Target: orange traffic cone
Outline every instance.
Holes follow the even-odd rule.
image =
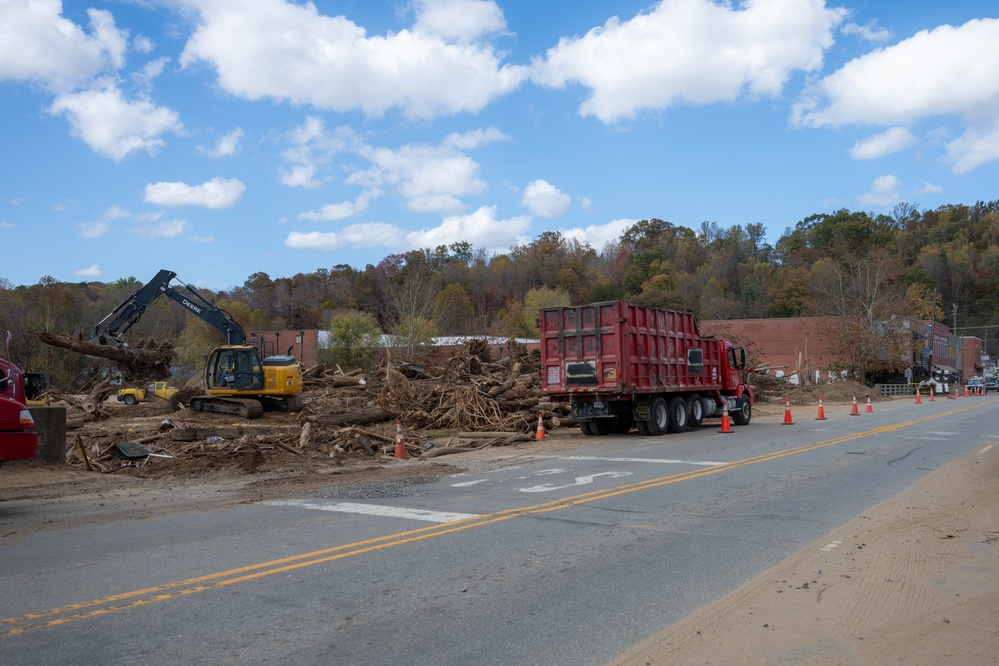
[[[867,394],[867,400],[865,412],[868,413],[872,413],[873,411],[872,405],[871,398],[869,394]]]
[[[853,398],[852,404],[851,411],[850,415],[853,416],[859,415],[858,407],[856,397],[855,395]]]
[[[539,414],[536,433],[536,441],[544,440],[546,436],[542,416],[541,412]]]
[[[964,391],[964,396],[962,397],[969,397],[968,389],[966,385]]]
[[[721,429],[717,432],[722,433],[731,433],[733,432],[731,427],[727,403],[724,403],[721,424]]]
[[[823,401],[821,397],[819,397],[818,413],[815,420],[826,420],[826,417],[824,411]]]
[[[789,401],[786,398],[785,402],[786,406],[784,420],[782,425],[793,425],[794,423],[792,419]]]
[[[918,389],[917,389],[916,393],[916,397],[915,404],[922,404],[920,393]]]
[[[394,458],[404,459],[408,458],[402,433],[400,421],[397,420],[397,429],[394,454]]]
[[[934,402],[935,400],[934,396],[936,387],[931,385],[929,395],[929,400],[930,402]]]

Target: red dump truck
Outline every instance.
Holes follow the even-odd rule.
[[[25,386],[22,371],[8,359],[11,342],[10,333],[4,332],[4,347],[7,352],[6,359],[0,354],[0,463],[12,460],[35,459],[38,453],[38,436],[33,418],[26,405]]]
[[[539,317],[542,391],[554,400],[570,402],[572,418],[587,436],[628,432],[634,427],[643,435],[659,435],[700,426],[704,418],[721,416],[726,405],[733,424],[748,425],[752,417],[753,393],[744,380],[746,353],[725,340],[700,335],[693,313],[641,307],[617,300],[575,307],[541,308]]]

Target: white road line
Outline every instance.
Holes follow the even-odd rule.
[[[532,456],[536,458],[556,458],[560,460],[604,461],[611,462],[630,462],[645,463],[668,464],[686,464],[698,466],[715,466],[729,464],[724,462],[698,461],[667,459],[639,458],[615,457],[577,456]]]
[[[302,500],[286,500],[284,501],[267,501],[262,504],[273,506],[289,506],[314,510],[363,514],[377,516],[402,518],[439,523],[445,523],[478,517],[478,514],[433,511],[420,509],[353,503],[340,503],[326,504]]]
[[[451,484],[451,487],[468,487],[480,484],[490,482],[490,479],[479,479],[475,480]]]
[[[989,451],[995,445],[991,444],[990,444],[986,446],[980,451],[979,450],[979,455],[983,454]]]

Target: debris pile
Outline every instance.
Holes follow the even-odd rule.
[[[263,419],[234,424],[184,408],[183,391],[176,412],[167,402],[129,407],[105,401],[86,413],[84,427],[73,433],[68,442],[70,464],[104,472],[130,470],[175,472],[234,467],[250,472],[265,464],[292,464],[307,460],[340,463],[353,459],[392,459],[397,421],[405,433],[405,450],[411,458],[426,458],[534,440],[539,413],[550,428],[568,415],[568,404],[550,402],[541,393],[538,373],[539,355],[511,342],[509,356],[493,361],[483,340],[450,351],[445,361],[427,366],[393,363],[388,360],[371,374],[320,365],[303,368],[303,410],[296,413],[266,412]]]
[[[828,402],[850,402],[853,397],[865,398],[869,394],[873,402],[885,399],[881,392],[853,381],[844,380],[804,386],[793,384],[785,378],[774,377],[764,373],[752,372],[749,379],[754,392],[755,399],[760,402],[782,403],[786,401],[796,405],[817,405],[820,398]]]

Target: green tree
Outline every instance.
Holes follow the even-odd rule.
[[[443,335],[462,335],[472,332],[475,326],[475,310],[469,297],[464,288],[457,284],[449,284],[439,294],[434,305],[433,321],[437,330]]]
[[[537,322],[541,308],[548,307],[567,307],[572,305],[571,297],[566,291],[559,289],[553,289],[546,287],[539,287],[528,291],[524,298],[523,329],[529,333],[529,337],[536,338],[541,334]]]
[[[369,314],[354,310],[335,314],[331,317],[329,346],[320,352],[321,361],[328,363],[336,363],[344,367],[367,367],[370,363],[374,353],[378,349],[381,332],[375,319]]]

